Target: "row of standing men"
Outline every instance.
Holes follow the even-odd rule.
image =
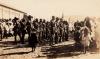
[[[36,34],[37,40],[40,45],[42,44],[46,44],[48,42],[50,45],[59,43],[60,42],[69,40],[68,39],[68,26],[69,26],[67,21],[64,21],[63,18],[59,18],[54,16],[51,17],[53,18],[49,21],[44,20],[46,19],[40,19],[36,18],[36,19],[32,21],[32,17],[28,16],[27,18],[24,18],[20,21],[19,22],[17,18],[13,19],[14,27],[14,31],[15,41],[16,43],[16,35],[18,34],[21,39],[20,39],[22,44],[23,42],[24,44],[24,39],[26,32],[28,35],[28,39],[32,38],[31,37],[35,38],[34,37],[30,35],[35,32]],[[33,40],[35,40],[34,38]]]

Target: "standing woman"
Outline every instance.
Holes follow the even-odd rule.
[[[32,49],[32,52],[35,51],[36,46],[38,42],[37,39],[36,32],[36,30],[33,25],[31,28],[31,33],[28,43],[29,41],[29,45]]]

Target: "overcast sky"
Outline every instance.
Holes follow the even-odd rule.
[[[51,15],[60,16],[61,16],[63,12],[64,14],[64,16],[76,15],[87,16],[100,16],[100,0],[0,0],[0,2],[13,7],[26,12],[33,15],[33,16],[43,18],[50,18]]]

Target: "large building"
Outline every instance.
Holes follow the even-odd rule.
[[[14,19],[12,18],[17,17],[21,19],[22,18],[24,14],[27,14],[24,12],[19,10],[5,5],[1,4],[0,5],[0,19],[10,19],[8,18]]]

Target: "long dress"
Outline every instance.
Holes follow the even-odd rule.
[[[32,47],[36,48],[37,42],[38,44],[36,33],[35,32],[31,32],[31,35],[29,39],[29,46]]]
[[[82,39],[81,44],[85,46],[83,47],[88,47],[90,45],[91,37],[89,31],[90,30],[86,27],[84,27],[83,30],[82,35]]]

